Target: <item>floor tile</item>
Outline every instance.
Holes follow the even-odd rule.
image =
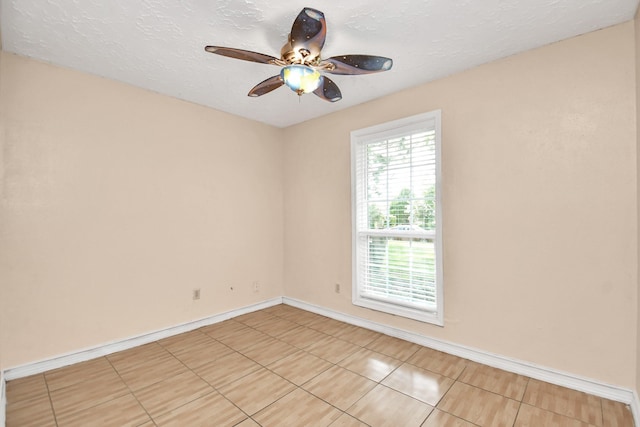
[[[247,418],[247,419],[239,424],[238,424],[234,427],[261,427],[261,426],[250,418]]]
[[[466,361],[466,367],[462,373],[458,378],[459,381],[496,393],[521,402],[529,379],[517,374],[508,372],[495,368],[469,361]]]
[[[277,338],[278,337],[285,334],[298,327],[299,325],[295,323],[288,320],[277,317],[263,322],[259,324],[254,326],[254,328],[266,334]]]
[[[301,315],[305,313],[310,313],[305,310],[285,304],[280,304],[275,306],[270,307],[264,310],[265,311],[271,314],[282,318],[286,318],[294,316]]]
[[[273,339],[268,335],[263,333],[252,328],[248,328],[248,329],[240,331],[232,335],[224,337],[218,338],[219,341],[237,351],[241,352],[258,343]]]
[[[317,330],[326,334],[334,336],[344,331],[344,329],[347,325],[346,323],[332,319],[319,319],[318,321],[309,323],[307,327]]]
[[[187,367],[172,355],[169,352],[165,355],[152,359],[147,360],[141,363],[121,369],[117,368],[118,373],[129,387],[134,391],[136,391],[175,375],[187,371]]]
[[[292,306],[285,304],[278,304],[273,306],[266,308],[262,310],[272,315],[282,317],[288,314],[295,313],[302,311],[302,310]]]
[[[123,351],[106,356],[116,370],[120,371],[125,370],[130,370],[141,364],[159,358],[168,356],[171,354],[163,347],[156,342],[151,343]]]
[[[236,381],[218,389],[220,393],[236,405],[247,414],[252,415],[264,408],[295,389],[295,385],[266,369],[262,368]]]
[[[368,378],[376,382],[380,381],[402,364],[402,362],[389,356],[364,348],[362,348],[338,363],[343,367]]]
[[[591,425],[582,421],[532,406],[526,404],[522,404],[519,411],[514,427],[536,427],[540,426],[551,427],[590,427]]]
[[[182,373],[172,376],[145,388],[134,392],[135,396],[150,415],[154,418],[166,413],[187,403],[211,393],[214,392],[213,388],[203,380],[189,370]]]
[[[48,389],[45,380],[44,373],[9,381],[6,384],[6,398],[8,403],[15,403],[20,401],[46,397],[48,400]]]
[[[115,372],[95,377],[51,392],[50,394],[52,405],[57,417],[65,416],[75,412],[90,408],[117,398],[129,393],[129,389],[117,374]]]
[[[290,316],[288,315],[282,317],[294,322],[304,326],[308,326],[310,324],[318,321],[324,319],[329,319],[327,317],[306,311],[301,311]]]
[[[14,403],[7,402],[5,417],[6,427],[56,427],[56,422],[50,400],[48,395],[40,395],[40,396]]]
[[[374,351],[387,355],[404,362],[417,351],[421,348],[419,345],[393,337],[382,335],[367,345],[366,347]]]
[[[193,369],[208,363],[213,362],[236,351],[215,340],[212,339],[208,342],[202,342],[182,350],[176,350],[174,356],[180,361],[185,364],[188,368]]]
[[[333,366],[303,385],[302,387],[316,396],[341,409],[346,410],[359,399],[376,386],[376,382],[370,380],[357,374],[338,366]]]
[[[302,389],[298,388],[256,414],[252,418],[264,427],[288,427],[292,426],[319,427],[325,427],[329,425],[334,421],[343,413],[339,410]]]
[[[200,344],[211,342],[214,339],[199,330],[192,331],[166,338],[158,341],[158,343],[170,352],[175,354],[175,352],[182,352],[187,351],[189,347],[196,346]]]
[[[215,339],[225,338],[233,335],[239,332],[248,330],[250,328],[242,323],[232,319],[199,328],[199,330],[204,333]]]
[[[53,391],[84,381],[99,377],[105,375],[111,375],[115,372],[113,367],[109,361],[104,357],[100,357],[95,359],[83,362],[46,372],[45,377],[49,391]]]
[[[330,362],[308,353],[300,350],[267,366],[271,370],[291,382],[299,386],[326,370],[333,366]]]
[[[262,368],[259,364],[236,352],[233,353],[206,364],[194,368],[193,371],[212,386],[218,388],[241,378]]]
[[[445,395],[436,408],[478,425],[483,426],[512,426],[516,418],[520,404],[516,401],[460,382],[456,382]]]
[[[337,363],[356,352],[360,347],[342,340],[328,336],[305,349],[308,352],[331,362],[332,363]]]
[[[330,427],[370,427],[364,423],[348,414],[343,413],[339,418],[330,425]]]
[[[242,352],[245,356],[250,358],[255,361],[264,366],[268,365],[296,352],[300,350],[299,349],[287,343],[274,338],[268,338],[270,339],[258,343],[255,345],[248,348]]]
[[[442,411],[436,408],[429,416],[426,421],[421,427],[475,427],[475,425],[469,422]]]
[[[336,337],[360,346],[364,347],[384,335],[377,332],[364,328],[351,325],[347,325],[335,335]]]
[[[416,366],[417,366],[448,377],[455,379],[462,373],[465,368],[467,360],[438,351],[424,347],[422,347],[410,358],[406,361]]]
[[[185,426],[194,427],[206,426],[227,427],[234,426],[247,418],[247,416],[219,393],[214,392],[174,409],[164,414],[154,418],[158,426],[167,427],[181,427]]]
[[[407,363],[405,363],[397,369],[382,382],[382,384],[428,404],[435,407],[441,399],[454,383],[453,379],[432,372]]]
[[[603,423],[604,427],[633,427],[634,425],[633,416],[629,407],[623,403],[611,401],[612,400],[602,399],[603,415]]]
[[[599,426],[603,426],[602,415],[602,399],[585,393],[531,379],[528,384],[523,400],[523,402],[533,406],[583,421],[587,423]]]
[[[263,322],[274,319],[275,316],[263,310],[257,311],[238,316],[232,319],[236,321],[244,324],[252,328],[263,323]]]
[[[302,349],[305,349],[328,337],[328,335],[304,326],[300,326],[278,337],[281,340]]]
[[[416,427],[421,426],[423,422],[432,411],[433,407],[382,385],[378,385],[350,408],[347,412],[356,418],[373,427],[395,427],[399,426],[408,427]]]
[[[58,417],[57,421],[59,427],[83,427],[87,426],[118,427],[134,427],[139,426],[150,419],[145,411],[131,393],[90,408]]]

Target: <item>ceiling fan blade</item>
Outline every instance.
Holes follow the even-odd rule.
[[[393,60],[389,58],[377,56],[365,55],[342,55],[340,56],[335,56],[322,61],[320,66],[324,66],[327,64],[331,64],[336,68],[332,69],[325,69],[326,72],[341,75],[354,75],[367,74],[381,72],[390,70],[393,64]]]
[[[310,8],[304,8],[298,15],[293,24],[289,38],[289,43],[292,50],[301,55],[302,59],[319,57],[320,53],[325,41],[326,35],[326,24],[324,14],[320,11]]]
[[[232,58],[253,62],[269,64],[275,64],[278,59],[272,56],[255,52],[239,49],[225,47],[213,46],[206,46],[205,49],[208,52]]]
[[[270,92],[285,84],[278,74],[267,79],[260,83],[255,86],[249,91],[248,96],[252,97],[256,97],[261,96]]]
[[[340,90],[336,84],[326,76],[322,76],[322,82],[320,85],[313,93],[319,97],[327,101],[331,102],[335,102],[341,100],[342,96]]]

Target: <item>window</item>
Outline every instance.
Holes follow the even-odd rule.
[[[440,110],[356,131],[351,133],[353,234],[353,304],[443,326],[442,252],[440,197]]]

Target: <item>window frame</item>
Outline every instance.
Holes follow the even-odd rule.
[[[441,137],[441,110],[435,110],[357,130],[351,131],[351,187],[352,209],[352,301],[354,305],[416,320],[444,327],[444,291],[442,220]],[[436,303],[434,309],[424,309],[414,308],[388,301],[383,301],[362,296],[360,291],[361,285],[359,274],[360,266],[358,255],[360,246],[358,242],[361,234],[393,237],[425,237],[421,234],[409,231],[388,229],[371,231],[368,227],[366,231],[358,230],[358,205],[359,195],[364,191],[365,195],[362,199],[366,204],[366,187],[367,181],[366,174],[359,180],[357,170],[359,158],[362,154],[362,145],[410,134],[418,130],[433,130],[435,134],[435,219],[436,223],[434,241],[436,277],[435,291],[436,297]]]

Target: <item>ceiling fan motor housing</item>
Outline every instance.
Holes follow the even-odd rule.
[[[294,23],[287,42],[281,49],[281,58],[289,64],[298,64],[310,66],[317,66],[320,61],[320,53],[325,41],[326,33],[326,22],[323,12],[310,8],[304,8],[300,13]]]

